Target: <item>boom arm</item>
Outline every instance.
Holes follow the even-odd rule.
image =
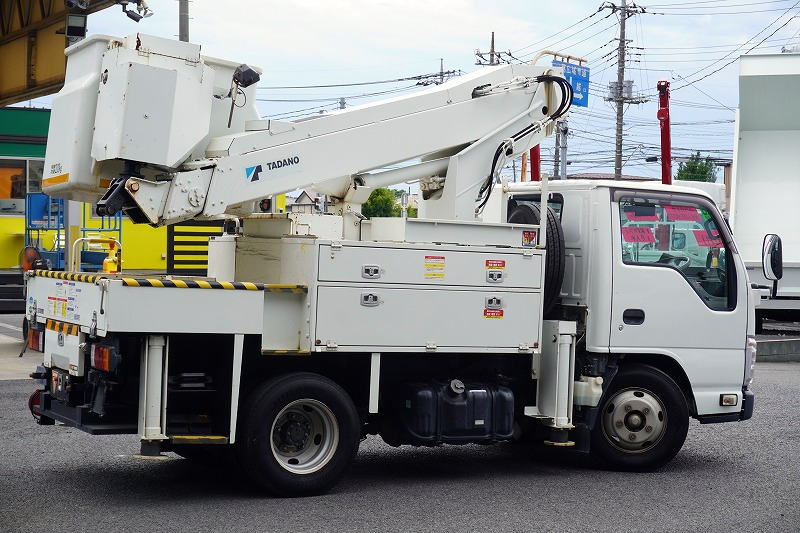
[[[428,218],[474,220],[486,203],[498,173],[506,158],[521,154],[550,133],[553,120],[565,112],[571,99],[571,90],[562,77],[549,75],[546,68],[523,64],[488,67],[418,93],[337,111],[327,115],[298,121],[246,120],[243,129],[209,139],[202,137],[189,153],[204,153],[202,157],[187,157],[183,163],[166,169],[154,146],[152,156],[141,149],[134,162],[123,157],[125,145],[113,157],[126,163],[121,175],[115,176],[110,193],[124,195],[124,209],[135,220],[160,226],[192,218],[214,218],[225,214],[244,215],[252,211],[253,203],[262,198],[302,188],[328,194],[340,214],[357,213],[373,188],[420,179],[425,199],[423,210]],[[126,116],[146,115],[153,105],[146,98],[133,103],[130,98],[118,101],[119,108],[110,111]],[[167,122],[167,129],[180,133],[194,126],[176,112]],[[184,92],[200,90],[197,84],[171,88],[178,107]],[[149,133],[146,128],[127,132],[123,123],[121,138],[134,140]],[[189,70],[183,59],[176,59],[164,69]],[[145,88],[128,85],[129,90],[149,90],[161,73],[156,71]],[[161,176],[146,175],[142,168],[162,168]],[[95,128],[93,147],[106,143]],[[399,168],[380,173],[375,170],[399,164]],[[209,110],[195,109],[193,115],[210,115]],[[68,138],[52,136],[53,142],[69,142]],[[215,102],[212,94],[207,97],[209,109]],[[93,151],[96,166],[103,157]]]

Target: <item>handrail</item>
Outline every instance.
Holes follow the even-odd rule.
[[[78,245],[85,242],[94,243],[116,244],[118,251],[119,269],[121,272],[122,252],[122,247],[120,241],[114,238],[102,237],[82,237],[75,240],[73,244],[71,259],[71,272],[81,272],[81,264],[80,255],[78,252]]]
[[[531,64],[535,65],[541,57],[547,55],[551,55],[557,59],[559,58],[567,60],[572,60],[576,61],[580,63],[585,63],[588,61],[586,59],[550,50],[542,50],[535,55],[531,60]]]

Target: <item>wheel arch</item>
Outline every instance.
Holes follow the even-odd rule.
[[[620,356],[618,364],[619,368],[622,369],[635,365],[645,365],[653,367],[663,372],[672,378],[677,384],[681,390],[686,400],[689,410],[690,416],[695,417],[697,413],[696,403],[689,378],[682,366],[677,360],[670,356],[665,354],[625,354]]]
[[[259,347],[251,345],[249,350],[245,347],[242,368],[240,398],[246,398],[248,394],[266,380],[273,377],[298,372],[313,373],[330,379],[342,388],[349,395],[363,421],[367,416],[369,396],[370,354],[331,353],[319,354],[315,353],[299,355],[275,354],[262,354]]]

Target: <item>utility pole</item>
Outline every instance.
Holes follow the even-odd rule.
[[[560,143],[560,168],[559,179],[567,179],[567,157],[568,135],[568,124],[566,119],[563,119],[557,124],[560,131],[560,135],[559,139]]]
[[[440,67],[439,80],[439,84],[443,84],[444,80],[444,79],[443,58],[440,58]]]
[[[617,66],[617,85],[616,104],[615,157],[614,177],[618,180],[621,178],[622,168],[623,121],[624,108],[623,93],[623,88],[625,77],[626,31],[626,20],[628,16],[626,0],[621,0],[621,10],[619,11],[620,23]]]
[[[504,53],[510,60],[512,57],[509,51],[497,51],[495,45],[495,33],[491,32],[490,48],[488,54],[481,51],[480,49],[475,49],[476,65],[483,66],[487,65],[492,66],[501,64],[504,61],[503,58]],[[488,63],[486,57],[488,55]],[[509,60],[505,60],[506,62],[510,62]]]
[[[620,21],[617,56],[617,82],[610,84],[610,95],[605,99],[616,103],[615,152],[615,158],[614,175],[615,179],[620,179],[622,174],[623,123],[625,105],[632,103],[643,103],[647,100],[643,98],[634,98],[632,94],[632,82],[626,85],[625,73],[626,50],[628,42],[626,38],[626,21],[628,17],[645,11],[635,4],[628,4],[626,0],[620,0],[620,5],[608,3],[602,7],[610,9],[618,13]]]
[[[553,179],[559,179],[560,175],[560,156],[561,134],[561,129],[559,123],[556,124],[555,133],[554,155],[553,174]]]
[[[179,0],[179,41],[189,42],[189,0]]]

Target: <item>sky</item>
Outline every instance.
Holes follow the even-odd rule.
[[[229,1],[194,0],[190,4],[190,41],[201,44],[204,54],[258,66],[264,70],[260,83],[258,108],[262,116],[288,119],[334,109],[342,96],[348,106],[421,89],[412,81],[333,88],[279,89],[269,87],[343,84],[396,79],[438,72],[441,58],[444,69],[468,72],[477,69],[475,50],[488,51],[491,32],[495,32],[496,50],[507,52],[502,58],[508,62],[528,61],[538,50],[546,48],[586,58],[591,69],[589,107],[570,112],[569,172],[613,172],[614,107],[604,100],[610,79],[616,79],[617,16],[596,0],[549,1],[407,0],[331,0]],[[660,163],[645,162],[645,157],[658,155],[659,140],[655,86],[659,78],[672,81],[672,142],[675,156],[687,156],[692,150],[722,160],[731,159],[737,94],[738,56],[755,47],[750,53],[778,53],[784,45],[800,44],[800,0],[679,0],[637,4],[646,11],[627,20],[630,55],[626,64],[626,78],[634,81],[634,90],[650,101],[625,109],[624,174],[660,177]],[[178,8],[177,0],[151,0],[154,15],[134,24],[116,6],[89,16],[89,32],[120,36],[138,32],[177,38]],[[542,143],[543,171],[552,171],[552,137]],[[48,105],[48,98],[34,100],[34,105]]]

